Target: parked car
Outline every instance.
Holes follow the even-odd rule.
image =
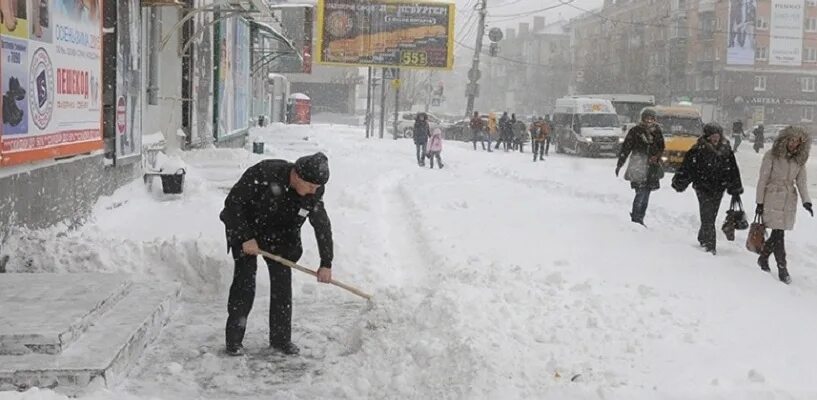
[[[443,129],[446,140],[455,140],[468,142],[472,140],[472,134],[470,128],[470,118],[461,119],[452,124],[445,127]],[[487,127],[488,116],[486,115],[480,115],[483,122]]]
[[[413,138],[413,130],[417,112],[400,112],[398,115],[398,123],[397,125],[398,129],[396,137],[401,138]],[[426,113],[428,116],[428,120],[431,130],[438,127],[444,129],[446,124],[438,117],[430,113]]]

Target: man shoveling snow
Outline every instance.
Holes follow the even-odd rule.
[[[331,265],[333,257],[333,243],[331,225],[322,200],[329,175],[328,159],[322,152],[299,158],[294,164],[284,160],[264,160],[248,169],[230,191],[225,201],[225,207],[219,216],[225,225],[228,245],[228,251],[232,251],[235,267],[234,276],[229,295],[226,329],[226,352],[231,355],[243,355],[243,343],[247,319],[254,303],[257,257],[263,249],[296,263],[302,254],[300,230],[307,217],[315,231],[321,262],[317,275],[318,282],[331,283]],[[292,293],[290,268],[271,259],[264,257],[269,270],[271,288],[269,324],[269,342],[271,347],[289,355],[298,354],[299,349],[291,340]]]

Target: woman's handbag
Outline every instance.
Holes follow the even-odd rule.
[[[632,153],[630,156],[626,171],[624,176],[625,180],[638,184],[647,182],[649,168],[648,163],[647,156],[639,153]]]
[[[730,204],[730,208],[726,214],[726,218],[722,227],[724,233],[729,241],[735,241],[735,230],[744,230],[749,228],[749,224],[746,218],[741,201],[739,196],[733,196]]]
[[[754,221],[751,225],[747,238],[746,247],[749,251],[760,254],[766,239],[766,228],[763,222],[762,215],[756,214]]]

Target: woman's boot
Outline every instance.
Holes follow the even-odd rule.
[[[786,284],[790,284],[791,282],[791,278],[789,274],[785,265],[778,265],[779,278],[781,282],[785,283]]]

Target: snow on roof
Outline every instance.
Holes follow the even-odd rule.
[[[310,100],[310,97],[302,93],[294,93],[289,96],[290,99],[301,100]]]

